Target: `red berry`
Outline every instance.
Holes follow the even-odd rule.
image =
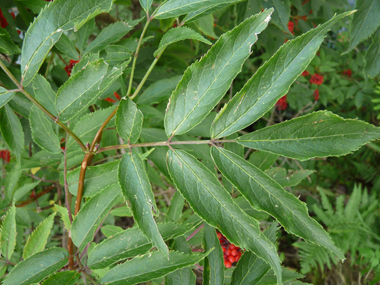
[[[237,256],[238,251],[236,249],[232,249],[234,250],[231,250],[231,255],[233,256]]]
[[[222,234],[218,232],[217,235],[217,236],[219,240],[222,239]]]
[[[324,78],[325,77],[319,74],[315,74],[313,75],[312,75],[310,79],[310,83],[318,85],[321,85],[323,82]]]
[[[231,250],[229,249],[226,251],[226,255],[229,256],[231,255]]]
[[[236,249],[236,246],[234,244],[230,244],[229,247],[230,250]]]
[[[289,21],[288,24],[288,28],[291,33],[294,34],[293,29],[294,31],[294,23],[291,21]]]
[[[308,76],[310,73],[306,70],[302,72],[301,76]]]
[[[232,263],[228,261],[225,261],[224,264],[226,268],[231,268],[232,267]]]
[[[69,62],[69,64],[64,67],[65,70],[68,76],[72,75],[71,74],[71,72],[76,63],[80,62],[78,61],[80,60],[72,60],[72,58]]]
[[[228,259],[229,262],[234,263],[235,261],[235,256],[229,256]]]
[[[313,94],[315,101],[318,101],[319,99],[319,91],[320,90],[316,89]]]
[[[278,101],[275,105],[277,106],[279,110],[286,110],[287,106],[288,106],[287,101],[287,95],[284,96],[278,100]]]
[[[240,259],[241,255],[239,255],[235,257],[235,262],[238,262]]]
[[[121,96],[116,92],[114,92],[114,95],[117,100],[120,100],[121,98]]]
[[[352,70],[351,69],[347,69],[343,71],[343,74],[348,76],[349,77],[353,76],[352,75]]]
[[[105,98],[104,100],[110,103],[117,102],[115,100],[109,97]]]

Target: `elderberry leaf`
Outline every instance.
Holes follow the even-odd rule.
[[[361,42],[365,40],[371,36],[376,30],[379,26],[380,22],[378,17],[380,13],[380,2],[377,0],[356,0],[356,7],[357,11],[350,22],[349,35],[350,33],[350,43],[346,53],[350,52],[353,49]]]
[[[139,154],[132,152],[127,152],[122,158],[119,163],[118,176],[119,181],[124,197],[130,201],[134,218],[139,227],[142,231],[152,243],[156,247],[167,256],[169,251],[159,231],[156,223],[153,214],[158,215],[159,211],[155,202],[154,196],[144,164],[144,163]]]
[[[71,40],[63,33],[62,34],[60,38],[55,45],[56,48],[61,52],[66,55],[70,58],[75,60],[79,58],[79,56],[78,52],[75,47],[75,46]]]
[[[140,19],[127,22],[119,21],[110,25],[103,29],[101,31],[94,41],[92,41],[85,51],[84,54],[90,53],[94,53],[102,50],[108,46],[108,45],[113,43],[119,40],[127,33],[133,29],[141,20]]]
[[[87,167],[87,169],[83,189],[83,197],[92,197],[105,188],[110,185],[114,185],[114,187],[119,187],[117,175],[119,162],[121,160],[118,160],[95,166],[91,166]],[[68,173],[67,178],[70,193],[76,196],[77,195],[80,170],[80,167]]]
[[[64,31],[67,31],[72,29],[77,30],[81,27],[88,21],[97,15],[103,12],[108,12],[111,8],[113,0],[92,0],[86,1],[68,0],[62,1],[52,1],[40,12],[38,16],[30,26],[26,33],[22,48],[21,59],[21,66],[23,85],[26,86],[31,82],[41,66],[46,56],[50,50],[59,39]]]
[[[21,50],[20,49],[12,40],[7,30],[1,27],[0,28],[0,53],[3,53],[8,55],[19,54],[20,54]]]
[[[114,187],[111,185],[98,193],[94,196],[87,202],[84,205],[75,217],[72,224],[71,229],[71,235],[73,243],[77,246],[80,251],[81,251],[85,248],[87,244],[93,240],[95,231],[100,224],[103,220],[108,214],[112,207],[122,200],[122,195],[119,187]]]
[[[16,233],[17,235],[16,228],[16,208],[13,204],[7,212],[1,226],[0,244],[1,254],[8,260],[10,260],[15,248],[16,242]]]
[[[32,137],[34,142],[43,149],[49,152],[54,153],[61,153],[60,142],[58,137],[55,132],[53,128],[53,121],[45,114],[35,105],[33,105],[29,115],[29,119]]]
[[[178,135],[183,134],[195,127],[208,115],[230,87],[233,80],[241,70],[244,63],[251,53],[251,47],[258,39],[257,35],[266,28],[270,19],[273,8],[263,12],[248,19],[232,30],[222,35],[203,58],[190,66],[185,72],[175,91],[171,94],[165,117],[165,129],[168,136]]]
[[[12,99],[15,94],[15,92],[12,92],[0,86],[0,108],[2,107],[6,104]]]
[[[120,261],[139,255],[144,254],[153,247],[152,243],[148,239],[139,227],[135,226],[135,227],[128,229],[116,234],[97,245],[94,248],[89,254],[87,265],[94,269],[104,268]],[[186,223],[179,224],[170,222],[165,223],[158,223],[157,226],[161,235],[164,240],[169,240],[183,235],[187,232],[192,231],[199,223],[190,224]]]
[[[101,59],[90,63],[84,68],[69,78],[69,80],[58,89],[56,101],[59,119],[63,122],[65,122],[77,116],[81,112],[85,110],[93,103],[94,103],[98,96],[98,91],[103,80],[107,72],[107,64]]]
[[[138,109],[136,105],[129,97],[121,99],[116,115],[116,125],[117,131],[120,136],[127,141],[132,143],[137,141],[140,135],[142,129],[143,121],[144,116],[142,112]]]
[[[219,240],[216,234],[216,230],[212,227],[205,223],[204,224],[204,242],[206,251],[215,248],[205,259],[205,263],[208,263],[209,270],[207,276],[204,276],[204,279],[210,281],[202,284],[224,284],[224,261],[222,248]],[[204,275],[205,275],[206,271],[205,270]]]
[[[75,271],[61,271],[63,272],[58,272],[52,275],[41,283],[41,285],[77,285],[81,275],[79,272]]]
[[[244,249],[249,250],[255,253],[269,264],[276,273],[278,282],[281,285],[281,270],[280,261],[275,247],[263,234],[260,230],[258,221],[250,217],[239,207],[234,202],[230,195],[220,184],[216,176],[194,157],[184,151],[171,149],[168,153],[167,162],[169,172],[177,188],[188,202],[192,209],[203,219],[212,226],[218,228],[223,235],[232,243]]]
[[[23,185],[17,189],[15,191],[13,197],[13,203],[17,203],[20,199],[30,191],[36,187],[41,181],[34,181],[36,182],[28,183],[27,183]]]
[[[157,50],[155,51],[153,55],[156,56],[163,50],[168,46],[173,43],[184,40],[189,39],[197,40],[212,46],[212,43],[206,39],[201,35],[193,30],[187,27],[176,27],[178,28],[171,29],[167,32],[165,34],[162,38],[159,45]]]
[[[137,102],[138,105],[151,105],[159,103],[164,100],[168,99],[173,91],[174,91],[182,76],[175,76],[170,78],[157,81],[149,86],[142,94],[138,97]]]
[[[247,147],[270,152],[283,156],[301,160],[307,160],[316,157],[340,156],[348,154],[358,149],[365,144],[380,137],[380,129],[372,125],[362,121],[350,119],[344,119],[328,111],[319,111],[256,131],[238,138],[237,142]]]
[[[141,7],[147,12],[148,12],[153,2],[153,0],[139,0]]]
[[[275,25],[286,32],[289,32],[288,27],[288,23],[290,16],[290,7],[291,5],[289,0],[265,0],[261,2],[264,8],[273,8],[274,12],[272,16],[272,20]]]
[[[20,120],[14,112],[9,105],[5,105],[4,107],[0,109],[0,129],[2,136],[8,147],[11,151],[11,153],[15,155],[18,160],[20,160],[24,149],[24,134]]]
[[[136,257],[122,264],[116,266],[107,272],[100,281],[102,284],[117,285],[124,285],[142,283],[164,276],[171,272],[194,264],[200,261],[208,255],[210,251],[200,254],[186,254],[174,251],[169,251],[169,260],[167,255],[159,251],[157,251],[138,257]]]
[[[200,10],[205,11],[212,9],[216,7],[220,7],[221,4],[233,4],[242,0],[169,0],[157,10],[157,12],[154,17],[157,19],[163,19],[176,17],[193,12],[199,11]],[[211,13],[212,11],[208,12]]]
[[[316,171],[310,170],[288,171],[284,168],[277,167],[273,167],[265,171],[265,173],[283,187],[292,187],[297,185],[304,179],[315,172]]]
[[[258,210],[263,211],[271,215],[281,223],[285,230],[315,244],[321,245],[337,255],[341,259],[345,259],[341,252],[334,244],[327,233],[324,230],[321,225],[309,216],[306,204],[302,202],[263,172],[258,168],[243,159],[235,154],[221,148],[213,147],[211,151],[213,159],[218,168],[222,173],[239,191],[250,203],[252,207]]]
[[[287,93],[290,87],[306,68],[312,60],[324,39],[325,35],[336,22],[354,12],[347,12],[334,17],[327,22],[293,40],[289,41],[280,48],[268,61],[264,63],[244,86],[224,107],[219,113],[215,119],[211,128],[212,137],[217,138],[224,137],[234,133],[252,124],[260,118],[272,108],[278,100]]]
[[[33,90],[35,97],[40,104],[45,108],[52,114],[55,116],[58,114],[55,103],[56,99],[56,95],[52,88],[50,84],[42,75],[38,74],[34,77],[33,84]]]
[[[52,214],[48,216],[45,220],[41,222],[28,238],[24,248],[23,254],[23,258],[25,259],[32,255],[36,253],[44,250],[46,244],[51,230],[54,222],[54,218],[56,214],[57,213],[52,213]]]
[[[25,285],[37,283],[41,281],[45,278],[49,276],[56,271],[60,269],[67,264],[68,253],[65,249],[61,248],[51,248],[37,253],[18,263],[7,276],[2,285]]]
[[[366,63],[364,67],[364,71],[369,77],[373,78],[377,76],[380,72],[380,27],[374,36],[372,44],[369,47],[366,53],[365,59]]]

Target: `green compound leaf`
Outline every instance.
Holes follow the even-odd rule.
[[[32,233],[29,237],[25,245],[23,253],[23,258],[25,259],[32,255],[36,253],[44,250],[47,241],[54,222],[54,218],[56,214],[57,213],[53,213],[38,225],[38,226]]]
[[[83,111],[96,100],[100,86],[107,72],[108,65],[102,59],[90,63],[84,68],[69,78],[67,82],[58,89],[56,101],[59,119],[63,122],[66,122],[76,116],[82,111]]]
[[[216,176],[194,157],[181,150],[169,150],[168,154],[167,163],[170,174],[177,188],[185,198],[196,213],[209,224],[219,229],[222,234],[232,243],[244,249],[252,251],[267,262],[276,272],[278,283],[281,284],[281,270],[280,261],[275,247],[263,234],[260,230],[258,222],[243,212],[243,210],[234,203],[230,195],[220,184]]]
[[[231,31],[222,35],[219,40],[215,43],[204,57],[190,66],[185,72],[182,79],[173,93],[169,102],[165,118],[165,129],[168,136],[183,134],[192,129],[205,118],[225,94],[230,87],[232,81],[241,70],[242,66],[251,53],[251,47],[258,39],[257,35],[267,27],[273,9],[263,12],[248,19]]]
[[[2,223],[0,239],[1,253],[8,261],[11,257],[14,251],[14,250],[16,243],[16,218],[15,220],[16,214],[16,208],[13,204],[9,209]]]
[[[142,94],[138,97],[137,102],[138,105],[150,105],[159,103],[164,100],[169,98],[171,94],[175,89],[180,80],[181,80],[182,76],[175,76],[173,77],[168,79],[164,79],[157,81],[149,86]]]
[[[210,252],[210,251],[203,254],[193,254],[189,255],[178,252],[172,251],[169,252],[169,260],[167,255],[161,252],[157,251],[138,257],[116,266],[106,273],[104,277],[99,281],[103,284],[116,285],[130,285],[149,281],[167,275],[167,274],[176,270],[182,268],[195,264],[207,256]]]
[[[223,252],[221,247],[220,242],[216,234],[216,230],[212,227],[205,223],[204,226],[204,242],[206,251],[215,248],[206,258],[204,263],[208,262],[209,272],[209,276],[203,278],[209,280],[209,282],[203,284],[211,284],[209,285],[218,284],[224,284],[224,270],[225,268],[224,263]]]
[[[261,2],[264,8],[273,8],[274,12],[272,16],[272,20],[275,25],[276,25],[281,29],[287,32],[289,32],[288,27],[288,23],[290,16],[290,7],[291,5],[289,0],[265,0]]]
[[[59,0],[48,3],[26,32],[25,38],[22,49],[21,66],[23,86],[27,86],[31,82],[38,71],[49,51],[59,39],[64,31],[67,31],[72,29],[77,30],[85,24],[86,22],[102,12],[108,12],[111,8],[113,0],[91,0],[87,1],[67,0]]]
[[[39,252],[22,261],[17,264],[7,276],[7,277],[3,283],[3,285],[27,285],[37,283],[41,281],[45,278],[49,276],[56,271],[62,268],[67,262],[68,253],[65,249],[61,248],[52,248],[41,252]]]
[[[141,133],[143,122],[143,113],[139,110],[134,102],[130,98],[121,99],[116,115],[116,125],[117,131],[120,136],[127,141],[132,143],[137,141]]]
[[[89,255],[87,265],[94,269],[104,268],[120,261],[139,255],[144,254],[154,246],[151,243],[142,231],[138,227],[134,227],[116,234],[97,245],[94,248]],[[159,232],[164,240],[169,240],[181,236],[195,228],[199,224],[185,224],[187,223],[180,224],[170,222],[166,223],[157,224]]]
[[[15,92],[12,92],[2,87],[0,87],[0,108],[4,106],[6,104],[12,99],[15,94]]]
[[[5,105],[4,107],[0,109],[0,128],[2,136],[8,147],[11,151],[11,153],[15,155],[18,160],[20,160],[24,147],[24,134],[21,123],[18,117],[13,111],[9,105]]]
[[[107,215],[113,206],[117,204],[122,198],[122,196],[119,187],[114,187],[110,186],[106,188],[101,191],[87,202],[84,205],[78,213],[73,221],[71,228],[71,235],[73,243],[77,246],[80,251],[84,249],[87,244],[93,240],[94,234],[97,228],[103,220]]]
[[[163,36],[160,42],[158,49],[154,52],[154,56],[157,56],[160,51],[161,51],[171,44],[180,41],[184,40],[189,39],[197,40],[205,43],[209,45],[212,45],[212,43],[206,39],[201,35],[193,30],[187,27],[176,27],[178,28],[171,29]]]
[[[62,271],[64,272],[59,272],[52,275],[41,283],[41,285],[76,285],[80,278],[80,273],[76,271]]]
[[[130,202],[134,218],[141,230],[156,247],[167,256],[169,251],[159,231],[153,216],[153,212],[158,215],[159,211],[156,205],[154,196],[148,176],[145,169],[144,163],[139,154],[132,152],[127,152],[122,158],[119,164],[118,179],[124,195]]]
[[[230,101],[220,112],[215,119],[211,128],[212,137],[217,138],[224,137],[234,133],[252,124],[260,118],[274,106],[278,99],[285,95],[293,83],[306,68],[314,57],[326,34],[337,21],[353,13],[349,12],[336,16],[327,22],[295,39],[286,43],[265,63],[261,66],[253,76],[245,85]]]
[[[157,19],[162,19],[171,18],[197,11],[202,10],[206,10],[212,9],[216,7],[220,7],[221,4],[231,4],[239,1],[237,0],[170,0],[160,7],[154,17]]]
[[[20,54],[21,51],[19,47],[15,44],[14,43],[10,37],[10,36],[6,29],[0,27],[0,53],[2,53],[10,55],[16,54]]]
[[[94,53],[102,50],[110,44],[119,40],[127,33],[133,29],[141,20],[134,20],[128,23],[121,21],[115,23],[108,26],[102,30],[96,38],[96,39],[92,41],[85,51],[84,54],[90,53]]]
[[[52,88],[50,84],[42,75],[38,74],[34,77],[33,84],[33,91],[36,98],[39,103],[44,107],[52,114],[55,116],[58,114],[55,103],[56,99],[56,95]]]
[[[316,157],[341,156],[353,152],[365,144],[380,137],[380,130],[372,125],[358,120],[348,119],[344,119],[328,111],[319,111],[310,114],[250,133],[237,139],[238,143],[250,148],[266,151],[280,155],[300,160],[307,160]]]
[[[335,253],[340,259],[344,259],[344,256],[334,244],[327,233],[324,230],[321,225],[309,216],[306,204],[303,203],[293,195],[287,191],[262,171],[239,156],[229,151],[219,148],[213,147],[211,151],[214,160],[218,168],[222,173],[239,191],[250,203],[255,209],[263,211],[271,215],[279,221],[283,226],[285,230],[306,240],[322,246]]]
[[[43,149],[49,152],[54,153],[59,153],[62,151],[60,145],[60,141],[53,128],[53,121],[46,115],[35,105],[33,105],[30,112],[29,116],[29,120],[31,129],[32,137],[35,143]]]
[[[380,24],[379,18],[380,10],[380,2],[377,0],[356,0],[356,7],[357,11],[354,15],[350,24],[350,30],[349,28],[350,36],[350,44],[346,52],[349,52],[357,46],[361,42],[370,37],[376,30]]]
[[[91,197],[108,186],[112,184],[117,184],[118,180],[117,176],[118,170],[119,160],[118,160],[96,166],[91,166],[87,168],[84,184],[83,191],[83,197]],[[69,186],[69,190],[72,194],[76,196],[77,194],[80,168],[78,168],[68,173],[67,179]],[[118,185],[115,186],[118,187]]]
[[[153,0],[139,0],[140,4],[145,11],[148,12],[153,2]]]

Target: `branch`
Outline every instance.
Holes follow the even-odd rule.
[[[18,207],[23,207],[27,205],[32,203],[42,196],[50,192],[57,187],[54,185],[48,187],[39,193],[34,196],[33,198],[23,201],[15,206]]]

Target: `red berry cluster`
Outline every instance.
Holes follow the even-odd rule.
[[[287,95],[286,95],[282,97],[276,102],[278,103],[274,104],[277,106],[279,110],[286,110],[288,106],[287,99]]]
[[[325,77],[319,74],[315,73],[315,74],[311,76],[310,81],[310,83],[318,85],[321,85],[323,82],[324,78]]]
[[[113,103],[117,101],[111,98],[112,97],[108,97],[104,99],[106,101],[110,103]],[[120,100],[121,98],[121,96],[116,92],[114,92],[114,95],[117,100]]]
[[[219,232],[218,231],[217,236],[218,238],[222,248],[224,256],[224,264],[226,268],[231,268],[233,263],[237,263],[240,258],[242,254],[241,249],[232,244]]]
[[[288,28],[291,33],[294,34],[294,30],[293,32],[294,28],[294,23],[291,21],[289,21],[288,24]]]
[[[9,163],[10,161],[10,152],[7,150],[1,150],[0,153],[0,158]]]
[[[64,67],[65,70],[68,76],[70,77],[71,73],[72,70],[75,65],[76,64],[80,61],[78,60],[72,60],[72,58],[69,62],[69,64]]]
[[[0,8],[0,23],[2,28],[6,28],[8,26],[8,22],[4,16]]]
[[[319,99],[319,91],[320,90],[316,89],[313,94],[315,101],[318,101]]]
[[[348,76],[349,77],[353,76],[352,75],[352,70],[351,69],[347,69],[343,71],[343,74]]]

